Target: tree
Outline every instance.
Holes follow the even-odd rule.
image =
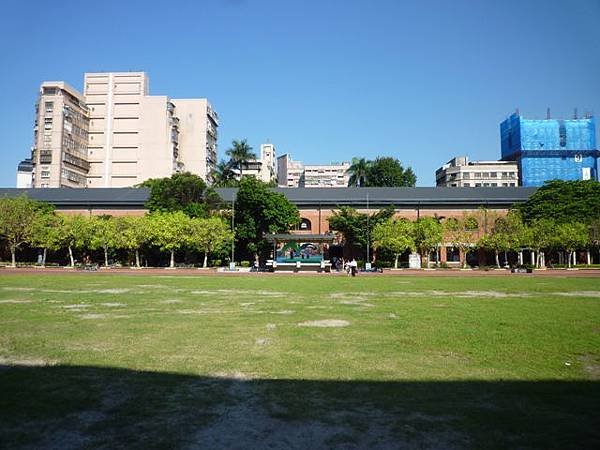
[[[31,246],[43,249],[42,266],[45,266],[48,249],[54,251],[59,249],[61,245],[61,237],[60,228],[61,220],[54,212],[51,208],[44,211],[40,211],[36,216],[32,224],[32,231],[28,242]]]
[[[373,232],[374,248],[384,248],[394,253],[395,257],[395,262],[394,267],[398,269],[398,259],[401,254],[408,250],[412,250],[415,246],[415,242],[413,236],[414,224],[404,219],[390,220],[385,222],[379,223],[374,227]]]
[[[31,239],[33,230],[33,226],[40,211],[41,203],[30,199],[25,196],[19,196],[12,198],[5,197],[0,199],[0,235],[6,239],[11,253],[11,266],[16,268],[16,252],[20,247]]]
[[[203,267],[207,268],[209,254],[219,247],[231,241],[233,234],[228,224],[221,217],[211,217],[206,219],[196,218],[191,220],[190,227],[190,240],[193,246],[204,253]]]
[[[150,195],[146,205],[151,212],[159,211],[164,212],[182,211],[191,217],[206,217],[215,211],[220,209],[222,205],[221,199],[212,188],[207,187],[206,183],[198,176],[187,172],[174,174],[170,177],[155,179],[148,179],[138,186],[150,188]]]
[[[214,186],[219,187],[237,187],[239,183],[238,182],[235,177],[235,173],[233,170],[234,167],[231,160],[227,161],[221,160],[216,166],[213,173]]]
[[[108,253],[109,249],[114,248],[118,246],[118,233],[116,221],[112,216],[91,216],[88,223],[90,234],[90,249],[94,250],[99,248],[103,249],[104,257],[104,263],[105,267],[108,267]]]
[[[416,183],[416,176],[410,167],[405,170],[398,159],[391,157],[378,157],[376,160],[371,162],[368,167],[366,173],[366,181],[365,185],[369,187],[414,187]]]
[[[566,251],[568,254],[568,267],[570,268],[574,253],[578,249],[586,248],[589,244],[589,232],[587,227],[585,224],[577,222],[572,222],[570,223],[561,223],[556,226],[554,235],[556,244]]]
[[[246,139],[240,140],[242,141],[234,140],[232,142],[232,146],[225,152],[230,158],[231,165],[239,169],[240,175],[240,179],[244,178],[243,177],[243,166],[249,162],[247,161],[253,160],[257,158],[256,154],[252,151],[252,147],[248,144]]]
[[[134,216],[126,216],[116,219],[117,240],[116,247],[135,252],[135,264],[138,269],[140,266],[140,255],[139,251],[141,246],[145,243],[149,241],[150,237],[148,234],[148,221],[147,216],[138,217]]]
[[[347,248],[359,247],[363,251],[367,245],[373,245],[373,229],[377,224],[385,222],[393,217],[395,211],[392,205],[370,215],[358,212],[355,208],[343,206],[338,211],[334,211],[332,215],[328,218],[329,228],[342,234]]]
[[[288,200],[283,194],[270,191],[264,183],[252,177],[247,177],[241,179],[235,202],[235,237],[238,248],[244,248],[258,260],[259,255],[267,253],[271,247],[264,237],[264,233],[285,233],[301,221],[297,207]]]
[[[170,252],[170,267],[175,268],[175,252],[189,244],[190,244],[190,217],[185,214],[181,211],[176,212],[152,213],[148,216],[148,224],[150,241],[164,251]]]
[[[554,239],[554,235],[556,227],[556,223],[550,219],[545,218],[541,219],[537,219],[527,226],[523,235],[523,245],[536,252],[536,267],[540,268],[545,266],[545,258],[542,250],[548,249],[553,245]]]
[[[588,224],[595,219],[600,219],[600,182],[592,180],[567,181],[553,180],[546,183],[541,187],[525,202],[518,206],[526,223],[531,223],[539,219],[551,218],[558,223],[570,223],[575,221]]]
[[[525,229],[519,211],[510,211],[506,216],[497,217],[493,225],[491,232],[483,236],[479,241],[478,246],[494,252],[495,256],[495,262],[498,268],[500,267],[499,252],[518,251],[526,246]]]
[[[425,256],[427,267],[429,267],[429,255],[431,251],[436,251],[443,238],[443,227],[439,221],[433,217],[420,217],[414,224],[413,230],[415,245],[422,258]]]
[[[88,247],[91,239],[91,229],[89,225],[90,220],[84,216],[78,215],[72,215],[68,216],[60,216],[59,233],[59,238],[62,245],[66,246],[68,250],[70,261],[70,266],[74,268],[74,261],[73,250],[82,249]]]
[[[476,240],[476,232],[478,225],[475,217],[468,215],[464,215],[463,217],[458,219],[454,218],[447,219],[444,224],[444,231],[447,239],[454,247],[460,249],[461,259],[461,266],[466,269],[467,261],[467,253],[474,247]]]
[[[356,158],[356,157],[352,159],[352,165],[348,168],[347,173],[350,174],[348,185],[348,187],[364,187],[366,184],[367,173],[369,169],[371,162],[363,158]]]

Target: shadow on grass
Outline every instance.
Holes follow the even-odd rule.
[[[220,378],[167,373],[143,372],[113,368],[62,366],[0,366],[0,448],[240,448],[436,448],[600,448],[600,383],[580,381],[500,382],[463,381],[432,382],[410,381],[329,381],[244,379],[240,373]]]

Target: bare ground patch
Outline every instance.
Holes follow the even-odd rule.
[[[0,304],[23,304],[32,303],[32,301],[30,300],[18,300],[9,299],[5,300],[0,300]]]
[[[326,319],[322,320],[308,321],[298,323],[298,326],[305,327],[315,327],[322,328],[335,327],[333,328],[340,327],[345,327],[350,325],[350,322],[340,319]]]
[[[555,292],[554,295],[569,297],[585,297],[600,298],[600,291],[570,291],[568,292]]]
[[[584,372],[593,380],[600,380],[600,358],[595,355],[586,355],[578,358],[582,365]]]

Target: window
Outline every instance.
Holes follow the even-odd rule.
[[[470,179],[470,172],[464,172],[463,175],[463,179]]]
[[[481,178],[482,176],[483,175],[479,172],[475,172],[477,173],[474,173],[474,178]]]
[[[53,112],[54,102],[45,102],[45,112],[47,113],[51,113]]]
[[[561,120],[559,123],[559,143],[560,147],[566,147],[567,141],[566,131],[566,127],[564,121]]]
[[[475,183],[475,187],[481,187],[481,183]]]
[[[493,187],[497,187],[497,183],[490,183],[490,186]]]
[[[41,178],[50,178],[50,171],[41,171]]]
[[[459,262],[460,260],[460,253],[458,249],[453,247],[446,247],[446,258],[447,262]]]
[[[490,172],[490,177],[493,178],[497,178],[497,172]]]
[[[470,183],[464,183],[463,186],[466,187],[470,187]]]

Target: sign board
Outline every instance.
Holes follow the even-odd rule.
[[[421,258],[419,254],[415,253],[411,253],[409,256],[409,268],[414,269],[420,269],[421,267]]]

